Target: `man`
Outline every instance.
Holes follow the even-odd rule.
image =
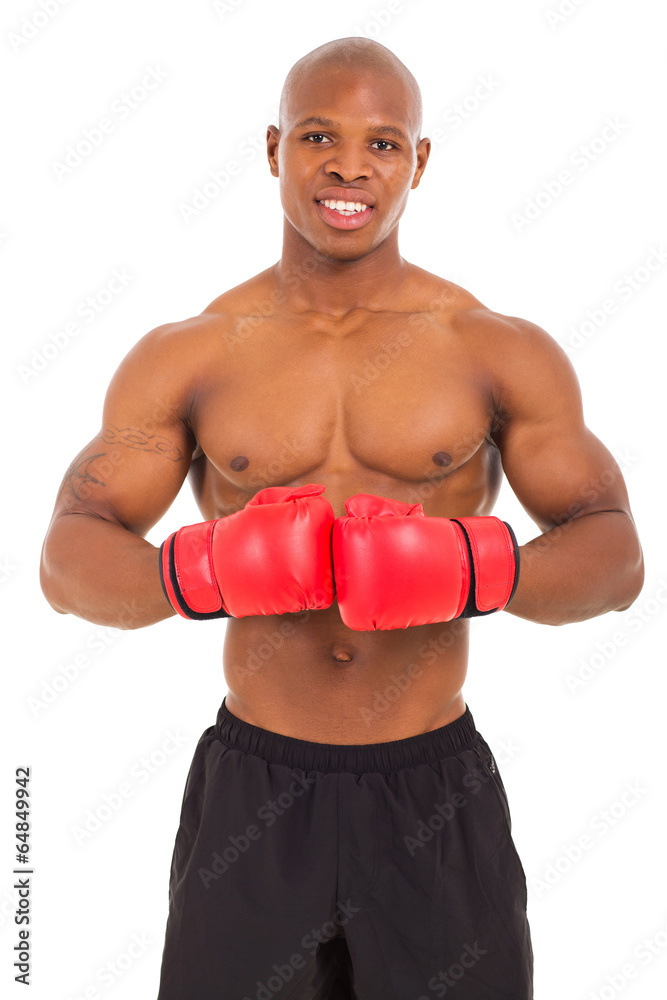
[[[77,457],[65,476],[43,552],[42,587],[53,608],[108,625],[140,628],[178,613],[189,619],[225,617],[224,669],[228,692],[216,722],[201,736],[188,778],[173,859],[159,1000],[253,1000],[266,997],[431,1000],[456,985],[456,1000],[526,1000],[532,996],[532,958],[524,873],[512,840],[508,804],[499,772],[463,698],[469,617],[501,611],[553,626],[628,607],[642,588],[642,557],[622,476],[609,451],[584,425],[576,375],[553,339],[529,322],[493,313],[466,291],[403,260],[398,249],[398,221],[427,164],[431,142],[421,137],[420,91],[411,73],[387,48],[366,39],[341,39],[315,49],[292,67],[282,93],[278,127],[267,128],[270,172],[279,179],[285,218],[282,256],[278,263],[216,299],[199,316],[149,332],[125,358],[108,389],[101,432]],[[188,473],[204,522],[177,530],[157,549],[143,537],[168,509]],[[509,526],[491,515],[503,473],[542,534],[519,547]],[[379,712],[377,694],[392,690]]]

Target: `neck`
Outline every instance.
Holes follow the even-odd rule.
[[[398,247],[398,225],[393,229],[383,242],[362,257],[349,260],[331,257],[317,250],[302,237],[285,218],[281,259],[272,269],[281,301],[296,312],[311,310],[333,315],[342,315],[356,308],[383,308],[405,278],[408,264],[401,256]]]

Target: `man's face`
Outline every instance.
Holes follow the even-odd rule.
[[[267,136],[271,172],[280,178],[281,201],[287,220],[308,243],[323,254],[341,260],[358,259],[376,248],[395,227],[405,207],[410,189],[418,186],[431,146],[427,138],[417,144],[417,110],[409,88],[397,77],[333,68],[308,77],[292,91],[281,131],[270,125]]]

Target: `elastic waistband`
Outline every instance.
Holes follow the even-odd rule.
[[[388,772],[415,765],[432,763],[446,756],[453,755],[472,745],[477,733],[472,715],[467,705],[464,714],[449,724],[434,730],[399,740],[372,744],[330,744],[306,741],[282,735],[257,727],[235,717],[226,707],[226,697],[219,710],[215,730],[217,738],[228,747],[260,757],[271,763],[284,765],[309,771],[366,773],[371,772]]]

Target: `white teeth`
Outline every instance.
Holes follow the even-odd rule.
[[[346,202],[339,200],[325,199],[322,203],[327,207],[342,214],[348,215],[362,212],[368,207],[366,204],[359,202]]]

